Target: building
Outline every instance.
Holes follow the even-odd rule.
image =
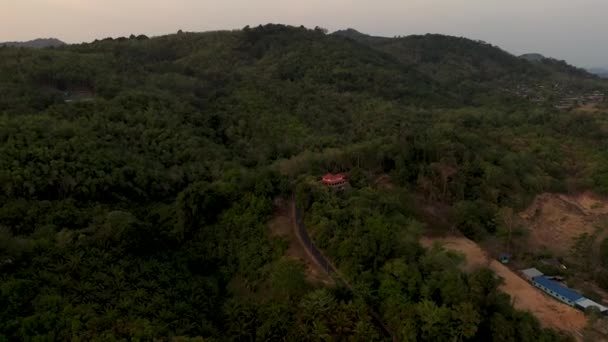
[[[332,188],[337,189],[344,189],[348,184],[348,179],[347,175],[342,173],[334,174],[328,173],[322,177],[322,183]]]
[[[521,271],[525,278],[527,278],[533,285],[555,298],[571,306],[584,311],[588,308],[594,306],[603,314],[608,314],[608,308],[583,296],[579,293],[553,280],[554,279],[563,278],[561,277],[552,277],[546,276],[536,268],[530,268]]]
[[[582,298],[576,302],[576,307],[584,311],[590,307],[595,307],[603,314],[607,314],[608,312],[608,307],[606,307],[587,298],[584,297]]]
[[[571,289],[566,287],[555,281],[551,280],[544,276],[536,276],[532,280],[533,285],[539,288],[548,294],[557,299],[573,307],[576,307],[576,303],[580,300],[585,298],[579,293]]]
[[[533,268],[529,268],[531,269],[526,269],[522,271],[521,271],[525,278],[529,280],[530,281],[532,281],[532,279],[539,276],[543,276],[543,273],[538,270],[539,269]]]

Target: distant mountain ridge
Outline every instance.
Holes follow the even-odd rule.
[[[527,81],[536,82],[540,79],[556,77],[560,74],[584,78],[595,77],[584,70],[570,65],[565,62],[536,53],[525,54],[518,57],[498,47],[483,41],[473,40],[467,38],[433,34],[402,36],[392,38],[371,36],[352,29],[334,31],[333,35],[356,41],[388,55],[402,63],[411,67],[444,84],[454,84],[466,80],[474,79],[478,85],[482,82],[498,83],[496,81],[504,81],[520,83],[527,79]]]
[[[608,68],[604,67],[596,67],[592,68],[588,68],[587,71],[600,77],[604,78],[608,78]]]
[[[529,53],[519,56],[519,57],[528,61],[533,62],[540,62],[547,58],[543,55],[538,53]]]
[[[64,95],[85,89],[90,93],[102,94],[112,87],[102,75],[102,60],[99,56],[122,51],[136,59],[138,64],[164,62],[184,63],[201,60],[215,68],[232,68],[214,60],[205,60],[201,54],[221,55],[232,64],[246,64],[264,58],[259,68],[261,73],[267,73],[263,66],[276,65],[278,69],[272,69],[279,79],[293,82],[303,79],[324,80],[330,72],[337,74],[332,85],[351,91],[363,90],[378,93],[393,99],[411,98],[413,105],[479,106],[521,99],[554,106],[562,98],[581,98],[596,91],[608,94],[608,87],[596,76],[561,61],[535,54],[527,56],[539,62],[531,62],[483,41],[437,34],[385,37],[372,36],[352,29],[339,30],[329,35],[322,27],[311,30],[305,28],[270,24],[234,32],[178,33],[149,39],[145,36],[96,40],[92,43],[69,45],[57,52],[70,61],[58,66],[59,70],[75,70],[69,73],[37,70],[37,76],[33,79],[32,92],[37,94],[36,86],[46,86],[56,90],[57,99],[72,101]],[[213,39],[217,39],[219,45],[211,49]],[[126,51],[131,47],[143,50],[138,52]],[[343,70],[347,60],[348,72]],[[194,68],[186,73],[193,74]],[[33,57],[37,51],[30,51]]]
[[[392,39],[387,37],[374,36],[363,33],[351,28],[347,28],[349,29],[340,30],[333,32],[332,35],[337,36],[345,37],[357,41],[362,42],[366,42],[368,43],[376,41],[386,41]]]
[[[58,47],[63,46],[68,44],[58,39],[54,38],[39,38],[24,42],[4,42],[0,43],[0,46],[23,47],[28,48],[39,48]]]

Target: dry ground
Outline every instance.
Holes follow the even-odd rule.
[[[537,196],[529,208],[518,215],[529,230],[528,244],[530,248],[540,250],[544,248],[560,256],[567,256],[575,239],[584,233],[593,234],[598,225],[603,225],[608,217],[608,200],[589,193],[570,195],[546,193]]]
[[[527,239],[521,241],[520,249],[528,251],[537,251],[545,249],[549,251],[555,256],[559,256],[576,263],[581,261],[573,259],[571,250],[576,238],[585,232],[593,237],[594,241],[586,256],[590,263],[592,269],[601,270],[600,257],[599,251],[601,242],[608,237],[608,199],[588,192],[571,195],[548,193],[540,194],[527,209],[519,214],[522,224],[529,232]],[[579,281],[578,286],[579,291],[583,288],[590,289],[604,299],[608,299],[608,292],[602,289],[597,284],[588,281]],[[590,274],[581,274],[576,279],[588,279]]]
[[[321,283],[326,285],[333,284],[333,279],[321,268],[312,260],[310,256],[303,247],[295,234],[293,227],[293,217],[287,201],[281,200],[275,201],[275,210],[273,218],[269,223],[272,234],[285,238],[289,245],[285,253],[284,257],[301,262],[305,265],[305,271],[308,280],[313,283]]]
[[[437,242],[447,249],[462,252],[466,257],[466,263],[463,267],[466,272],[479,267],[488,267],[505,280],[500,289],[513,298],[513,304],[517,309],[531,312],[538,318],[543,326],[558,329],[569,332],[575,337],[580,338],[580,334],[586,324],[586,319],[583,313],[544,294],[507,267],[497,261],[492,259],[476,244],[471,240],[461,237],[454,237],[432,238],[425,237],[420,241],[426,248]]]

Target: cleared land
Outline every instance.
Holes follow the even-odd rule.
[[[593,234],[598,225],[603,225],[608,218],[608,200],[589,193],[584,193],[576,195],[570,195],[546,193],[537,196],[529,208],[519,214],[523,224],[529,229],[528,243],[530,248],[538,250],[547,249],[560,256],[567,256],[575,239],[584,233]]]
[[[572,195],[549,193],[539,194],[525,211],[519,213],[520,225],[525,227],[528,231],[527,237],[519,242],[519,248],[528,252],[545,250],[551,252],[553,256],[560,257],[575,264],[582,261],[572,254],[572,248],[577,238],[586,233],[591,237],[592,243],[585,255],[585,261],[589,263],[588,268],[595,271],[574,271],[572,278],[577,279],[577,283],[571,285],[582,291],[589,290],[593,291],[604,299],[608,298],[608,293],[592,281],[592,274],[603,269],[600,260],[600,245],[603,240],[608,237],[608,198],[596,195],[590,192],[586,192]]]
[[[490,258],[479,246],[469,239],[461,237],[452,237],[430,238],[426,237],[421,240],[423,246],[429,247],[438,242],[447,249],[462,252],[466,257],[466,263],[463,267],[466,272],[479,267],[488,267],[505,280],[500,289],[512,297],[514,306],[518,309],[528,311],[535,315],[544,326],[569,332],[578,338],[586,323],[586,319],[583,313],[544,294],[507,267],[497,261]]]

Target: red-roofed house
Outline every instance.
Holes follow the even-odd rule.
[[[335,188],[344,188],[348,183],[348,179],[347,175],[342,173],[334,174],[328,173],[322,177],[322,183],[330,187]]]

